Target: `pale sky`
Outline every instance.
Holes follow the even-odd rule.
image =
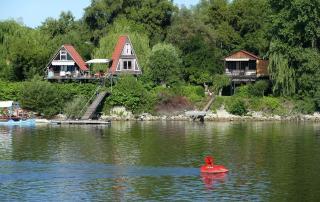
[[[77,20],[82,16],[84,12],[84,8],[90,5],[91,0],[1,0],[0,7],[0,21],[10,19],[21,21],[26,25],[33,28],[39,26],[45,19],[49,17],[58,18],[62,10],[63,11],[71,11]],[[189,6],[197,4],[200,0],[174,0],[175,4],[180,6],[182,5]]]

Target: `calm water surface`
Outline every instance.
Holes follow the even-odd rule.
[[[8,127],[0,127],[0,201],[140,201],[144,200],[155,201],[161,200],[166,201],[176,200],[185,201],[320,201],[320,124],[314,123],[207,123],[203,124],[186,122],[113,122],[111,127],[90,126],[86,127],[74,126],[70,127],[50,126],[38,126],[34,128]],[[209,154],[215,155],[216,163],[224,165],[231,170],[227,175],[200,175],[198,167],[203,163],[204,156]]]

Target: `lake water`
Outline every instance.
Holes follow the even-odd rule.
[[[13,127],[0,127],[0,201],[141,201],[145,200],[154,201],[170,201],[174,200],[187,201],[320,201],[320,123],[276,123],[264,122],[232,123],[208,122],[203,124],[195,122],[113,122],[111,126],[106,127],[96,126],[70,126],[65,127],[57,126],[38,126],[33,128]],[[225,175],[200,175],[199,170],[205,156],[209,154],[215,156],[215,162],[229,168],[230,172]]]

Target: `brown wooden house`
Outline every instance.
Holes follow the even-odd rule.
[[[268,60],[264,60],[261,58],[249,52],[242,50],[235,52],[228,56],[224,58],[225,70],[225,74],[229,76],[232,82],[231,89],[232,95],[236,85],[239,85],[247,83],[254,82],[259,79],[269,79],[268,68]]]
[[[244,82],[251,81],[255,81],[257,78],[262,77],[268,77],[268,61],[264,60],[257,56],[249,52],[242,50],[241,50],[232,54],[225,58],[224,57],[225,69],[225,73],[234,81]]]

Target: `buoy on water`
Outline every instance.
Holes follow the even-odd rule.
[[[200,168],[200,172],[203,173],[213,173],[211,174],[219,173],[223,173],[228,172],[228,169],[221,165],[214,165],[214,161],[213,157],[209,156],[206,156],[205,159],[205,165],[201,166]]]

